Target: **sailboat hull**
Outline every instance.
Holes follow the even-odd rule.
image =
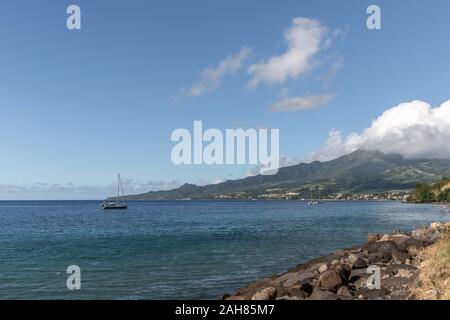
[[[123,209],[127,209],[127,206],[125,205],[121,206],[117,206],[115,205],[113,206],[105,206],[101,208],[104,210],[112,210]]]
[[[125,209],[127,209],[128,206],[126,204],[112,203],[105,203],[103,204],[102,205],[102,209],[105,210]]]

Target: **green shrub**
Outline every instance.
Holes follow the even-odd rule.
[[[407,200],[411,202],[416,202],[420,203],[425,202],[446,201],[450,201],[450,189],[444,190],[446,191],[441,191],[442,188],[450,183],[450,178],[444,177],[439,181],[431,185],[425,184],[417,184],[415,189],[408,198]]]

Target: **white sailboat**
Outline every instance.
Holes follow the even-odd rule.
[[[313,192],[311,188],[310,193],[311,191],[310,200],[308,203],[308,205],[314,205],[318,204],[318,202],[314,200],[313,199]]]
[[[322,204],[323,202],[321,200],[321,190],[319,187],[319,195],[318,199],[317,204]]]
[[[120,190],[122,190],[122,195],[125,196],[119,173],[118,177],[117,192],[116,202],[110,201],[104,201],[101,206],[103,210],[120,209],[127,209],[128,206],[126,200],[120,201]]]

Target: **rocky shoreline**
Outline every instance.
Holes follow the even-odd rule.
[[[224,295],[223,300],[351,300],[355,299],[362,300],[374,299],[383,300],[398,300],[415,299],[410,290],[417,282],[421,267],[424,263],[423,256],[419,254],[420,250],[429,247],[445,236],[450,231],[450,223],[433,222],[427,227],[422,227],[411,232],[402,232],[395,230],[390,234],[382,234],[370,233],[366,244],[342,250],[337,250],[330,254],[297,266],[280,275],[276,275],[269,278],[262,279],[236,291],[233,295]],[[438,294],[435,290],[430,290],[429,294],[431,299]],[[378,286],[375,277],[378,277]]]

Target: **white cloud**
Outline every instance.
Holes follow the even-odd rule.
[[[387,153],[399,154],[408,159],[431,159],[435,158],[450,159],[450,100],[437,107],[433,107],[425,102],[416,100],[404,103],[389,109],[372,122],[371,126],[360,133],[352,133],[344,139],[339,131],[333,130],[324,146],[309,156],[307,160],[327,161],[349,153],[358,149],[377,150]]]
[[[339,56],[335,58],[335,59],[331,64],[329,68],[325,74],[319,75],[316,79],[323,82],[324,86],[327,88],[329,87],[333,79],[337,74],[344,66],[344,59]]]
[[[4,197],[7,199],[68,199],[100,199],[117,194],[117,184],[99,185],[76,185],[72,183],[61,184],[35,183],[30,185],[8,184],[0,184],[0,198]],[[166,190],[176,188],[180,186],[179,180],[161,181],[151,181],[145,182],[128,179],[123,179],[122,182],[126,194],[137,194],[151,191]]]
[[[246,175],[247,177],[259,175],[264,173],[267,174],[267,169],[270,169],[270,163],[266,165],[258,165],[252,168],[248,171],[247,170]],[[280,169],[281,167],[285,167],[295,165],[301,162],[299,158],[293,158],[285,156],[280,156],[278,160],[279,165]]]
[[[222,178],[219,178],[215,180],[210,184],[219,184],[225,182],[226,180]]]
[[[312,59],[320,50],[330,45],[330,39],[324,39],[328,31],[318,20],[306,18],[297,17],[293,19],[291,27],[284,33],[284,37],[288,45],[287,51],[281,55],[272,57],[257,64],[251,65],[248,70],[252,78],[249,82],[250,88],[255,88],[262,82],[271,84],[284,82],[290,78],[295,78],[309,70],[312,65]]]
[[[325,94],[323,95],[313,95],[294,97],[285,97],[277,101],[271,105],[270,110],[275,111],[292,112],[297,111],[319,107],[326,105],[330,102],[334,95],[330,94]]]
[[[344,143],[342,140],[341,132],[333,129],[330,133],[328,138],[324,145],[321,149],[313,153],[306,157],[305,156],[304,162],[321,161],[327,161],[332,160],[339,157],[352,152],[358,149],[358,147],[350,143]]]
[[[315,19],[299,17],[294,17],[290,26],[283,34],[288,47],[284,53],[267,58],[249,66],[247,71],[250,77],[248,84],[250,88],[255,88],[261,83],[275,84],[285,82],[290,79],[294,79],[324,62],[318,56],[319,52],[328,48],[337,40],[343,40],[349,31],[340,29],[330,30]],[[228,56],[215,66],[203,70],[200,74],[200,79],[190,87],[182,89],[176,100],[182,97],[197,97],[213,90],[219,86],[225,76],[237,73],[245,66],[253,55],[253,50],[244,46],[239,53]],[[282,109],[290,108],[291,105],[300,105],[300,109],[310,104],[319,105],[324,104],[321,99],[330,98],[324,95],[322,96],[296,97],[280,101],[278,106],[286,105]],[[329,71],[322,77],[327,86],[332,78],[343,65],[343,59],[337,55],[333,60]]]
[[[180,181],[176,179],[167,181],[161,180],[143,182],[130,179],[125,179],[122,181],[124,187],[127,194],[137,194],[152,191],[167,190],[176,188],[180,186]],[[117,187],[116,185],[113,186]]]
[[[199,96],[207,92],[214,90],[221,82],[223,78],[227,75],[235,74],[237,72],[243,67],[247,60],[251,57],[252,53],[252,49],[245,47],[243,47],[238,54],[231,55],[227,57],[219,63],[216,67],[210,68],[205,69],[201,72],[199,81],[187,89],[182,89],[182,95],[186,96],[195,97]]]

